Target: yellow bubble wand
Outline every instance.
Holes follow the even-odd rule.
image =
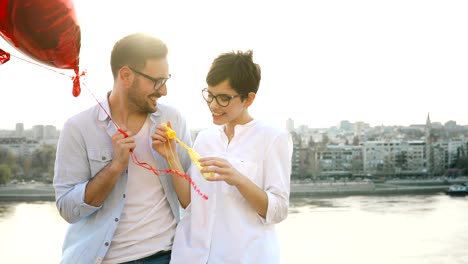
[[[203,173],[201,171],[202,167],[200,164],[199,160],[201,156],[192,148],[186,145],[186,144],[176,137],[176,132],[165,123],[161,123],[167,129],[166,134],[169,139],[173,139],[178,143],[185,149],[186,149],[188,153],[190,158],[200,172],[202,176],[206,179],[210,177],[214,177],[214,173],[213,172]]]

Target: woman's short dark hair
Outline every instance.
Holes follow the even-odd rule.
[[[224,53],[218,56],[213,62],[205,80],[209,86],[215,86],[227,80],[233,89],[245,99],[250,92],[257,93],[261,78],[261,69],[259,65],[253,62],[253,50],[249,50],[245,52],[240,51],[234,52]]]

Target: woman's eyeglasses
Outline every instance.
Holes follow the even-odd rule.
[[[239,94],[235,95],[222,94],[214,95],[210,92],[209,92],[207,88],[205,88],[202,90],[202,94],[204,99],[207,103],[212,103],[214,99],[215,101],[216,99],[217,104],[223,107],[224,107],[228,106],[230,102],[233,98],[240,97],[240,95]]]

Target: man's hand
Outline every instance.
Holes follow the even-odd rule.
[[[136,146],[134,137],[132,132],[128,130],[123,129],[119,129],[119,131],[115,133],[112,137],[113,153],[113,163],[117,166],[122,169],[127,168],[129,162],[130,154]]]

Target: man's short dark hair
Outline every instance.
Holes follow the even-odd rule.
[[[121,67],[127,65],[141,71],[145,66],[148,59],[157,59],[166,58],[168,51],[166,44],[158,38],[142,33],[135,33],[124,37],[115,43],[111,54],[111,58],[110,62],[113,76],[116,78],[117,74]]]

